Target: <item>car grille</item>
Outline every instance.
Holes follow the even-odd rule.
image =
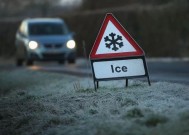
[[[58,49],[62,47],[64,45],[60,44],[44,44],[45,48],[49,49],[56,48]]]
[[[54,60],[52,59],[56,60],[57,58],[57,60],[60,59],[64,59],[64,55],[65,57],[64,53],[58,53],[54,54],[48,53],[43,53],[42,55],[44,59],[50,59]]]

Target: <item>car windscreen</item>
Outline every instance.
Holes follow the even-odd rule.
[[[32,36],[39,35],[63,35],[68,33],[68,29],[66,25],[62,23],[32,23],[30,24],[29,25],[29,35],[34,35]]]

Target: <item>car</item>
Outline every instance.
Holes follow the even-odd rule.
[[[59,18],[29,18],[31,19],[26,19],[22,21],[16,33],[15,41],[16,49],[16,65],[18,66],[22,66],[25,61],[27,65],[33,65],[34,61],[43,60],[48,61],[50,60],[57,61],[61,64],[65,62],[67,59],[68,63],[74,63],[76,58],[76,43],[74,39],[74,33],[69,31],[69,29],[64,20]]]

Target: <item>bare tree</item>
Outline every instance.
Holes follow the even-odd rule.
[[[83,5],[82,9],[92,10],[97,9],[107,8],[118,7],[126,5],[135,4],[149,4],[154,5],[161,4],[165,4],[169,2],[176,1],[189,1],[189,0],[83,0]]]
[[[52,0],[54,1],[50,0],[39,0],[41,1],[37,0],[29,0],[31,1],[30,5],[32,2],[33,8],[34,6],[36,10],[37,9],[41,15],[42,16],[44,17],[48,15],[49,11],[49,9],[50,11],[52,7],[58,5],[56,4],[60,1],[58,0]]]

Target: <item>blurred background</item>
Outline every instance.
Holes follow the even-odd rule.
[[[68,25],[71,30],[76,33],[75,38],[77,42],[77,55],[82,57],[83,55],[84,57],[82,43],[84,40],[86,44],[87,54],[89,54],[97,35],[99,31],[106,13],[110,12],[114,14],[115,16],[131,35],[145,51],[147,57],[189,57],[189,0],[23,0],[0,0],[0,57],[5,57],[9,58],[14,57],[15,53],[15,47],[14,43],[15,39],[15,34],[21,21],[26,18],[41,17],[59,17],[64,19]]]

